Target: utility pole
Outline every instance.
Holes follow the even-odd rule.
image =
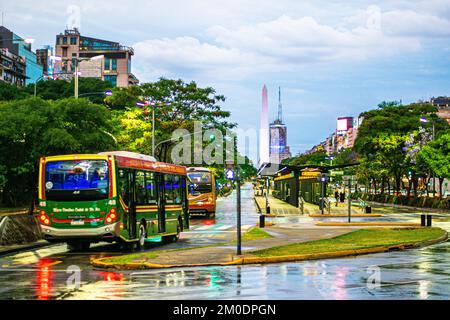
[[[75,71],[74,88],[75,92],[74,93],[75,99],[78,99],[79,95],[79,83],[78,66],[78,59],[75,59]]]
[[[240,175],[240,169],[238,165],[236,168],[236,173],[237,193],[237,255],[241,256],[242,252],[241,241],[242,241],[241,234],[241,196]]]
[[[351,186],[352,188],[351,181],[351,177],[349,177],[348,182],[348,189],[349,187],[348,192],[348,222],[351,223]]]
[[[155,155],[155,105],[153,105],[152,108],[152,156],[154,159]]]
[[[238,165],[235,165],[235,163],[232,159],[226,162],[226,171],[225,176],[228,180],[232,181],[236,184],[237,196],[237,254],[239,257],[242,253],[242,248],[241,244],[242,240],[241,233],[241,198],[240,175],[240,169]]]

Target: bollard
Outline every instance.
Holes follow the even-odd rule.
[[[426,215],[421,215],[421,226],[424,227],[426,226]]]
[[[260,228],[265,228],[265,215],[261,215],[260,218]]]
[[[432,215],[428,215],[427,218],[427,227],[432,227]]]

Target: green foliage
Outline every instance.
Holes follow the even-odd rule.
[[[74,80],[70,81],[62,80],[41,80],[36,85],[36,89],[37,97],[47,100],[56,100],[66,98],[74,97]],[[79,78],[79,93],[80,97],[89,99],[91,102],[101,104],[104,102],[105,96],[103,93],[107,90],[113,89],[110,83],[96,78]],[[24,88],[23,89],[23,93],[29,96],[34,96],[35,84],[31,84]],[[82,96],[85,94],[90,94],[88,95]]]
[[[3,81],[0,81],[0,101],[7,101],[11,100],[20,99],[24,97],[24,95],[19,89],[17,86],[13,85]]]
[[[412,152],[423,146],[411,140],[411,135],[419,136],[417,134],[424,126],[429,128],[431,123],[434,123],[437,135],[448,128],[448,123],[437,117],[436,113],[437,109],[430,104],[424,103],[416,103],[408,105],[401,105],[397,102],[385,102],[380,104],[378,109],[368,111],[362,114],[364,121],[360,127],[354,149],[359,154],[361,165],[358,171],[359,180],[372,181],[376,187],[377,181],[382,183],[391,177],[394,178],[395,185],[397,192],[401,187],[401,180],[402,176],[412,169],[415,171],[424,171],[423,162],[416,162],[415,157]],[[420,122],[420,118],[425,116],[429,119],[429,124],[425,125]]]
[[[73,82],[58,80],[38,81],[37,86],[37,98],[29,97],[34,95],[34,85],[19,89],[4,83],[0,82],[0,118],[0,188],[3,204],[14,205],[28,201],[33,193],[36,185],[37,162],[39,157],[59,154],[80,153],[94,153],[116,149],[150,154],[152,137],[151,110],[135,107],[136,102],[147,99],[160,103],[155,106],[155,137],[156,143],[172,138],[172,134],[175,129],[186,129],[193,133],[194,121],[201,121],[203,130],[214,128],[219,130],[225,134],[226,130],[234,128],[237,124],[227,121],[231,114],[220,107],[226,98],[217,94],[212,87],[201,88],[194,82],[186,83],[180,80],[161,79],[155,82],[126,88],[113,88],[113,96],[105,98],[102,93],[111,88],[110,83],[91,78],[79,78],[79,93],[98,93],[81,98],[77,100],[73,98]],[[162,161],[170,162],[170,149],[174,143],[168,142],[160,145],[156,152],[157,158]],[[242,165],[242,179],[246,180],[256,174],[256,170],[247,158],[246,164]],[[223,166],[215,165],[216,175],[220,180],[223,175]],[[210,143],[204,140],[204,145]]]
[[[330,161],[326,159],[327,155],[325,151],[305,155],[305,154],[289,159],[288,163],[286,164],[292,165],[296,165],[300,166],[307,165],[325,165],[330,163]]]
[[[211,87],[201,88],[194,82],[187,83],[180,79],[176,80],[162,78],[155,82],[127,88],[117,88],[113,90],[113,95],[105,100],[112,109],[118,110],[114,121],[119,127],[119,145],[123,148],[146,153],[150,153],[152,132],[151,123],[151,108],[155,107],[155,143],[166,141],[158,147],[155,153],[158,159],[169,162],[170,149],[175,143],[170,140],[175,129],[186,129],[193,134],[195,120],[203,123],[203,130],[214,128],[224,133],[228,129],[234,128],[236,124],[227,121],[231,113],[222,110],[219,104],[225,101],[225,97],[216,94],[215,90]],[[147,114],[142,109],[135,107],[136,102],[146,100],[157,103],[146,108]]]
[[[59,154],[82,153],[93,153],[113,149],[115,144],[111,136],[107,132],[112,129],[109,123],[109,112],[104,106],[92,104],[86,99],[69,99],[59,100],[55,102],[43,100],[39,98],[27,98],[27,99],[8,102],[0,104],[0,167],[3,168],[0,179],[3,185],[3,203],[15,206],[19,203],[29,200],[35,189],[36,184],[37,168],[39,157]]]
[[[419,158],[425,163],[429,166],[429,168],[439,176],[445,178],[450,178],[450,130],[445,133],[446,134],[441,135],[438,139],[431,142],[423,148],[419,154]]]

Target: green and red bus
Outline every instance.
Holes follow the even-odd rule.
[[[158,162],[153,157],[129,152],[118,151],[97,154],[67,155],[44,157],[40,159],[39,189],[39,218],[44,238],[51,242],[66,242],[72,250],[87,250],[92,242],[117,242],[142,247],[147,239],[162,237],[162,241],[173,242],[178,240],[181,231],[189,228],[188,192],[186,167]]]

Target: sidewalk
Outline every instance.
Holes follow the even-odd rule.
[[[301,210],[285,202],[275,198],[271,194],[268,197],[268,204],[270,208],[270,214],[275,216],[296,215],[301,215]],[[259,213],[265,213],[266,203],[266,198],[261,196],[256,196],[254,197]]]
[[[270,209],[270,215],[277,216],[302,215],[301,209],[291,205],[281,200],[274,198],[271,194],[268,197],[268,202]],[[335,203],[331,203],[330,214],[348,215],[348,203],[339,203],[336,208]],[[305,202],[304,205],[304,215],[312,215],[321,214],[321,211],[318,205]],[[255,196],[255,201],[258,208],[259,213],[265,213],[266,202],[266,198],[261,196]],[[361,209],[357,204],[353,203],[352,206],[352,214],[361,214],[365,213]],[[324,209],[324,215],[329,213],[328,209]],[[373,215],[374,217],[377,215]]]

